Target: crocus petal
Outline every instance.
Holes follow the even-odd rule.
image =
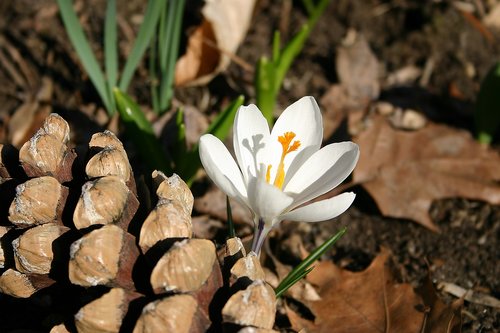
[[[355,198],[355,194],[352,192],[346,192],[332,198],[316,202],[296,209],[282,215],[280,219],[285,220],[308,222],[316,222],[328,220],[336,217],[346,211],[352,204]]]
[[[359,149],[358,145],[352,142],[343,142],[339,143],[335,143],[325,146],[308,159],[299,169],[291,180],[285,185],[284,192],[293,193],[294,199],[293,207],[296,207],[310,200],[331,190],[340,184],[351,173],[355,166],[359,157]]]
[[[245,181],[248,181],[249,176],[257,176],[263,153],[265,146],[270,134],[269,125],[259,109],[254,104],[247,106],[240,106],[235,117],[234,126],[233,144],[236,157]]]
[[[269,162],[275,165],[279,162],[282,149],[277,138],[287,132],[293,131],[296,135],[295,139],[300,141],[300,146],[297,152],[290,153],[287,157],[285,167],[286,176],[285,183],[293,176],[300,166],[303,163],[320,148],[323,137],[323,125],[321,112],[314,98],[307,96],[300,99],[285,109],[276,122],[272,130],[269,145],[274,156],[268,156]],[[275,166],[274,171],[277,171]]]
[[[248,188],[248,202],[251,209],[259,218],[263,218],[266,223],[270,223],[285,210],[288,208],[293,201],[293,198],[289,196],[276,187],[267,183],[260,178],[254,177],[249,179]]]
[[[199,150],[200,158],[203,166],[208,175],[218,187],[230,197],[236,198],[246,203],[247,192],[243,180],[242,175],[236,163],[227,149],[219,139],[209,133],[200,137]]]

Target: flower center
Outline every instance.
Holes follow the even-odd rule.
[[[278,137],[278,141],[282,144],[282,152],[280,160],[273,185],[281,189],[282,189],[285,178],[284,162],[285,156],[289,153],[297,150],[300,146],[300,141],[298,140],[293,141],[296,135],[294,132],[289,131],[284,133],[283,135]],[[266,182],[270,184],[270,179],[271,175],[270,174],[272,165],[269,164],[267,167],[266,176]]]

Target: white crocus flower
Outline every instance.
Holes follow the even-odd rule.
[[[330,144],[320,149],[323,137],[322,116],[315,99],[311,97],[304,97],[287,108],[278,119],[271,132],[265,118],[255,105],[243,106],[239,108],[235,117],[233,143],[237,163],[222,142],[213,135],[208,134],[201,136],[199,148],[201,161],[208,175],[222,191],[232,198],[249,207],[254,217],[255,231],[252,250],[258,254],[268,232],[282,220],[310,222],[322,221],[334,218],[349,208],[355,197],[355,193],[347,192],[328,199],[302,205],[338,186],[353,170],[358,160],[359,154],[359,147],[354,142],[343,142]]]

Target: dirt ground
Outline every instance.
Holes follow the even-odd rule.
[[[350,27],[365,36],[380,64],[382,88],[381,99],[418,109],[425,109],[433,120],[472,130],[473,103],[482,79],[493,63],[500,58],[500,33],[496,30],[494,39],[490,40],[449,1],[374,0],[332,1],[285,80],[283,92],[279,96],[280,109],[305,95],[311,95],[320,100],[331,85],[338,82],[334,61],[338,47]],[[382,246],[390,249],[401,267],[402,280],[418,288],[428,276],[434,283],[449,282],[500,298],[500,207],[460,198],[451,198],[434,202],[430,215],[442,232],[435,233],[411,221],[382,217],[368,193],[358,186],[353,189],[358,195],[353,207],[332,223],[307,224],[285,223],[269,244],[286,261],[287,249],[280,249],[280,241],[299,234],[306,248],[311,249],[320,244],[342,226],[348,226],[348,232],[328,255],[339,265],[357,271],[366,268]],[[7,127],[12,116],[26,99],[35,98],[43,76],[50,77],[54,86],[53,109],[69,121],[74,134],[72,140],[75,147],[86,142],[92,133],[104,128],[103,113],[95,108],[101,103],[87,76],[83,74],[56,12],[57,7],[52,1],[9,0],[0,2],[0,43],[18,50],[27,67],[20,71],[28,74],[26,79],[13,80],[0,65],[0,142],[9,142]],[[304,10],[296,0],[288,16],[283,10],[282,1],[259,1],[250,30],[237,55],[251,65],[263,54],[269,55],[272,32],[285,17],[290,18],[283,38],[290,36],[305,19]],[[253,74],[233,63],[227,70],[217,77],[206,87],[181,88],[175,92],[179,103],[198,107],[200,111],[207,113],[223,101],[243,92],[253,102],[254,92],[252,86]],[[500,332],[500,310],[466,302],[463,313],[463,332]],[[415,80],[407,90],[392,89],[386,80],[390,73],[410,65],[424,70],[431,63],[432,69],[429,78],[423,82]],[[92,0],[93,7],[82,10],[94,44],[100,43],[104,1]],[[145,82],[146,70],[142,68],[130,91],[142,102],[148,93]],[[140,1],[132,1],[126,6],[122,4],[121,13],[136,13],[143,9]],[[0,300],[1,308],[8,306],[19,311],[25,306],[20,300]],[[11,329],[20,316],[4,317]],[[39,304],[31,304],[29,310],[36,311],[45,305],[41,299]],[[131,46],[125,38],[120,45],[123,51]],[[450,303],[456,298],[442,292],[442,296]],[[41,316],[34,316],[33,321],[42,320]]]

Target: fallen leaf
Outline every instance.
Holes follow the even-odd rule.
[[[53,83],[51,79],[43,76],[41,86],[38,91],[31,96],[21,105],[17,109],[14,113],[8,125],[9,140],[16,148],[20,148],[38,129],[52,111],[51,103],[53,91]]]
[[[419,130],[410,132],[395,129],[389,125],[385,117],[377,114],[367,120],[371,123],[354,140],[360,147],[361,157],[353,173],[354,183],[361,183],[374,199],[383,215],[392,217],[411,219],[432,230],[439,231],[438,227],[431,221],[428,212],[433,200],[457,197],[486,201],[492,204],[500,204],[500,167],[500,157],[497,151],[483,147],[473,139],[467,131],[429,122],[427,126]]]
[[[207,214],[212,217],[223,221],[227,221],[226,202],[226,195],[216,187],[213,187],[201,197],[196,198],[194,202],[194,207],[197,212],[201,214]],[[245,224],[253,226],[253,220],[250,211],[245,207],[234,200],[231,200],[232,216],[234,224]]]
[[[351,135],[359,133],[359,123],[356,118],[362,118],[370,102],[378,98],[380,91],[379,76],[378,69],[379,65],[377,59],[371,50],[365,38],[354,31],[350,30],[347,35],[342,46],[338,47],[336,61],[336,71],[340,84],[332,85],[323,96],[320,101],[325,114],[324,121],[324,134],[327,139],[337,130],[348,114],[348,130]]]
[[[177,62],[175,72],[175,83],[177,86],[186,85],[204,84],[211,80],[214,76],[224,70],[230,64],[230,55],[234,54],[246,35],[252,17],[255,0],[208,0],[205,4],[202,10],[203,20],[200,26],[196,28],[189,38],[186,52]]]
[[[290,307],[286,307],[288,316],[292,324],[293,329],[298,330],[304,329],[309,332],[355,332],[359,333],[370,332],[402,332],[413,333],[438,332],[433,328],[441,324],[447,327],[455,327],[457,317],[442,315],[452,308],[441,303],[437,306],[437,296],[429,303],[425,303],[423,298],[407,283],[399,283],[397,279],[396,268],[390,259],[390,252],[384,248],[367,269],[361,272],[351,272],[340,268],[328,261],[321,262],[308,276],[307,280],[312,284],[317,286],[319,295],[321,299],[317,301],[303,301],[314,317],[314,321],[302,317]],[[428,322],[430,313],[436,321],[431,327]],[[451,330],[439,332],[458,332]]]
[[[379,75],[378,70],[379,64],[377,59],[371,50],[365,38],[352,29],[348,34],[342,46],[337,49],[336,66],[337,74],[340,82],[347,90],[349,96],[355,100],[366,101],[370,101],[378,98],[380,92]]]
[[[425,324],[425,332],[431,332],[429,333],[440,332],[453,333],[461,331],[461,311],[463,304],[463,300],[459,299],[448,306],[437,296],[436,291],[433,284],[429,278],[427,278],[423,286],[418,291],[422,297],[426,306],[426,310],[427,316]]]

